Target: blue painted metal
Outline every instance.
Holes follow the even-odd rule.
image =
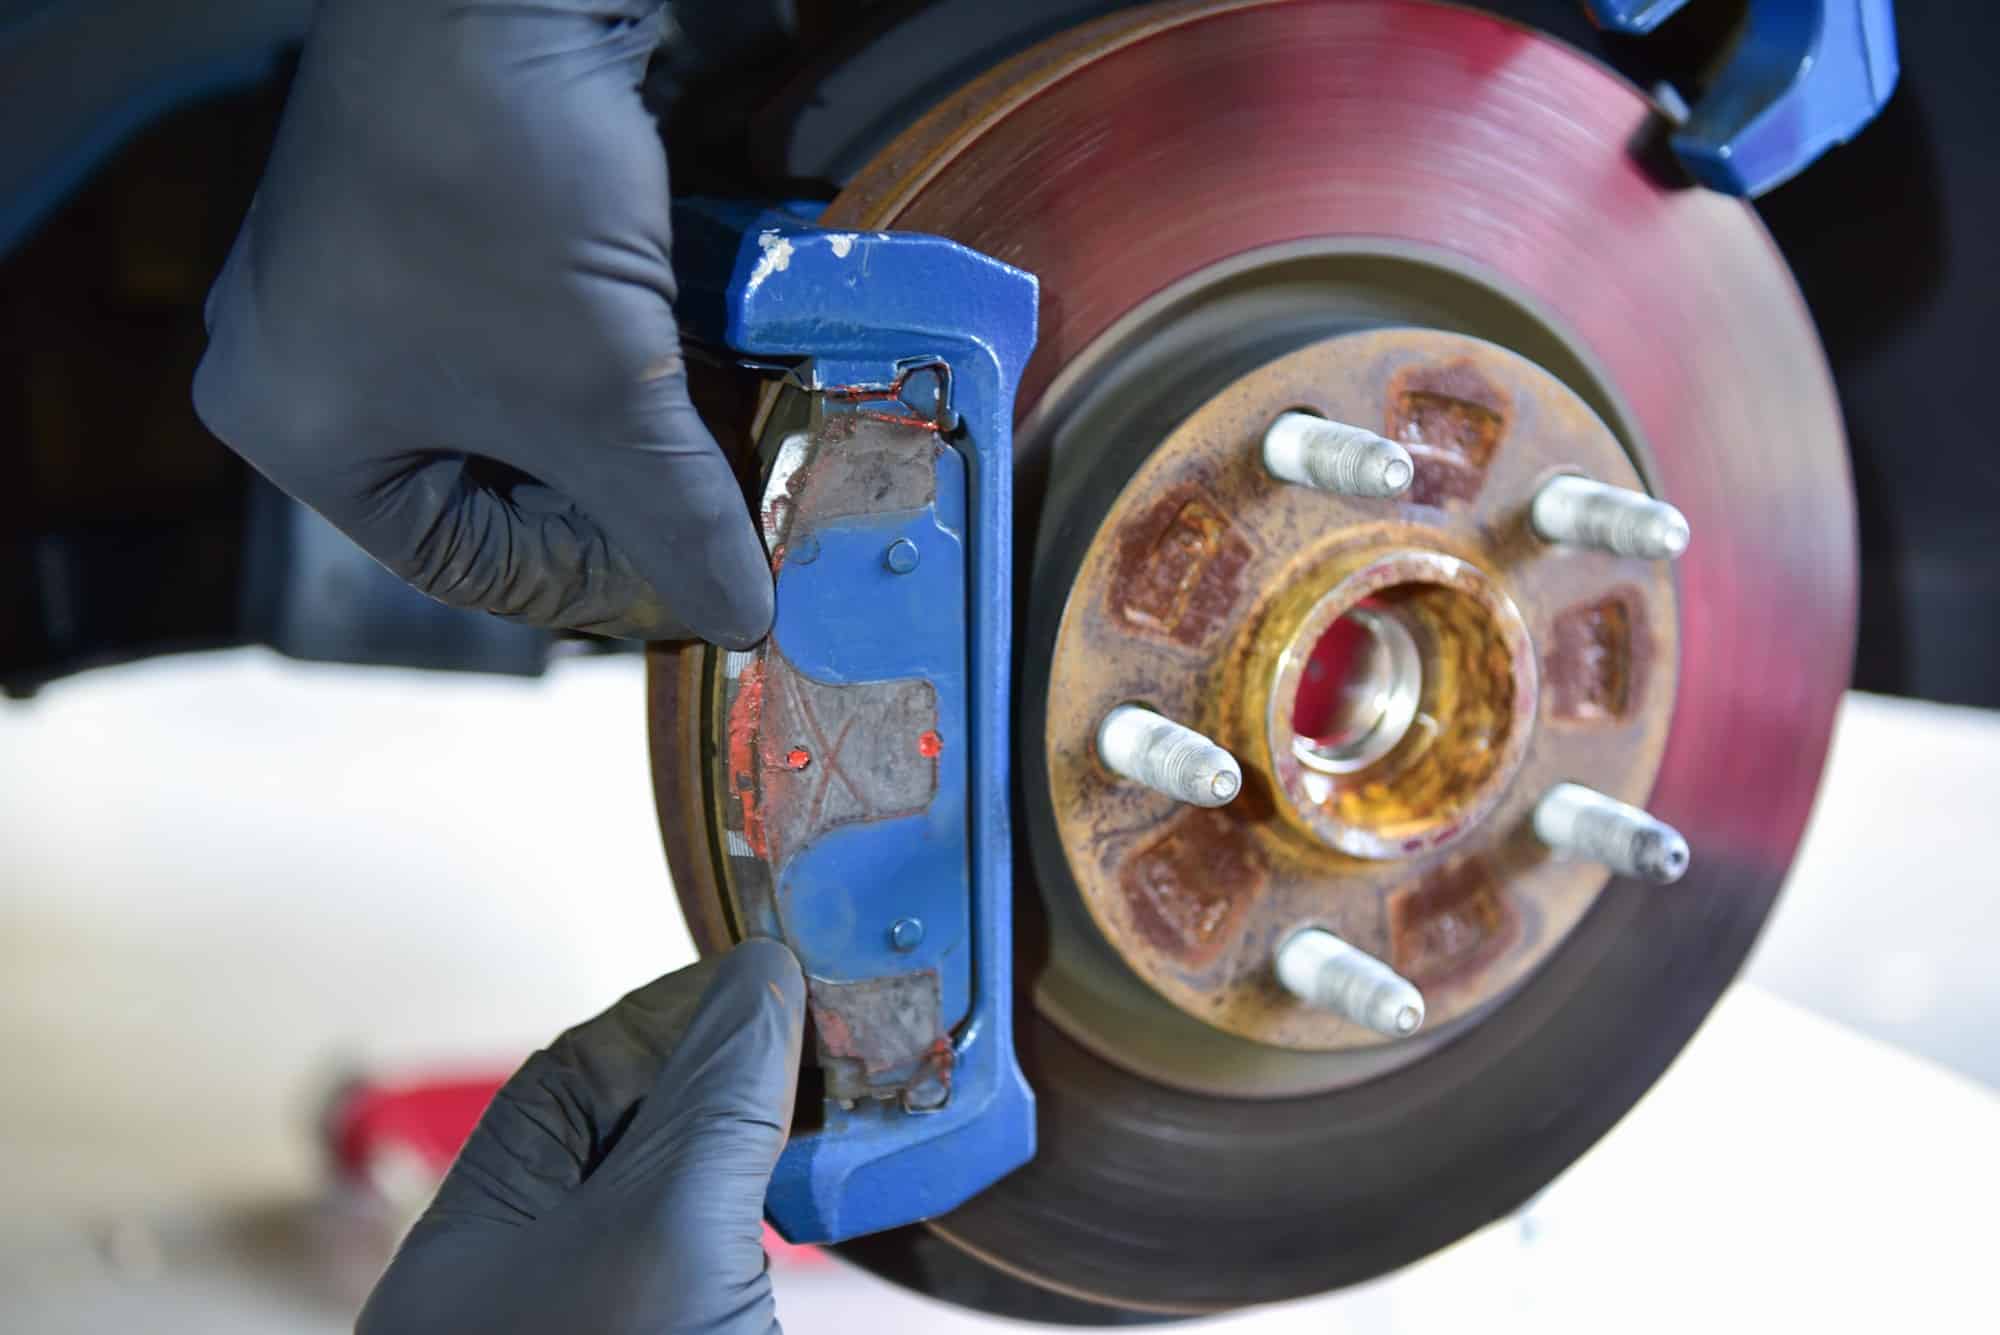
[[[1647,34],[1685,7],[1687,0],[1583,0],[1585,10],[1598,25],[1612,31],[1637,35]]]
[[[1673,148],[1683,164],[1702,184],[1732,195],[1756,196],[1784,183],[1831,148],[1850,139],[1881,111],[1896,87],[1899,65],[1892,0],[1751,0],[1744,30],[1731,60],[1673,138]],[[1629,33],[1648,33],[1681,7],[1684,0],[1585,0],[1591,15],[1606,28]]]
[[[918,814],[831,829],[787,859],[778,876],[781,931],[811,977],[844,983],[936,968],[939,977],[941,1021],[949,1030],[967,1019],[972,991],[970,791],[973,759],[963,740],[972,736],[967,607],[971,584],[964,542],[968,490],[966,460],[954,450],[937,459],[937,495],[930,509],[859,517],[818,528],[819,555],[807,565],[787,560],[779,571],[773,641],[793,668],[816,682],[842,684],[924,680],[937,690],[936,732],[947,749],[939,758],[937,792]],[[897,951],[889,931],[896,920],[921,917],[929,925],[921,950]],[[885,551],[905,542],[928,551],[931,558],[900,576],[885,563]]]
[[[1034,1100],[1015,1058],[1012,1027],[1011,840],[1009,829],[1012,418],[1017,382],[1035,342],[1037,290],[1034,277],[936,236],[825,231],[792,214],[696,200],[675,206],[676,262],[684,285],[678,312],[689,335],[760,364],[783,363],[801,386],[837,399],[855,387],[884,388],[909,379],[913,366],[943,366],[932,392],[949,404],[933,508],[819,526],[811,560],[788,559],[780,568],[774,642],[795,669],[819,681],[857,683],[926,678],[938,689],[938,731],[947,747],[964,738],[963,753],[940,765],[938,793],[922,816],[832,828],[790,857],[780,870],[783,929],[813,976],[858,979],[937,967],[955,1053],[949,1099],[936,1111],[914,1113],[892,1103],[828,1104],[822,1127],[794,1134],[775,1172],[766,1207],[779,1230],[794,1241],[835,1241],[942,1215],[1028,1160],[1034,1152]],[[911,542],[921,559],[903,573],[886,555],[897,541]],[[888,882],[869,873],[878,865],[906,869]]]

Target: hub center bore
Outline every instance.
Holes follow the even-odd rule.
[[[1299,674],[1288,720],[1276,721],[1288,728],[1290,748],[1306,768],[1325,775],[1347,775],[1364,770],[1395,749],[1415,722],[1424,680],[1422,655],[1400,612],[1377,604],[1351,607],[1308,644],[1303,631],[1287,649],[1281,663]],[[1274,704],[1283,699],[1282,686],[1274,694]],[[1274,738],[1274,747],[1283,747],[1283,735]]]
[[[1274,659],[1260,760],[1284,798],[1286,813],[1328,846],[1361,859],[1393,859],[1440,847],[1476,828],[1517,770],[1533,727],[1539,677],[1526,625],[1506,594],[1469,562],[1441,552],[1401,549],[1335,565],[1345,572],[1310,605]]]

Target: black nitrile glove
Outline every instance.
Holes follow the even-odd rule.
[[[436,599],[541,625],[647,639],[699,636],[742,649],[765,635],[773,612],[769,567],[735,477],[689,402],[672,302],[668,174],[660,137],[638,89],[666,21],[659,0],[323,0],[265,177],[208,306],[211,343],[194,383],[203,422],[279,486],[317,510],[397,574]]]
[[[369,1300],[356,1335],[781,1335],[760,1238],[763,1203],[771,1172],[788,1133],[800,1058],[804,989],[796,959],[778,942],[755,941],[642,988],[532,1057],[501,1090]]]

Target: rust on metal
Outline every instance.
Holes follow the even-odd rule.
[[[1347,558],[1356,568],[1342,574],[1343,560],[1309,570],[1293,583],[1301,596],[1319,595],[1302,617],[1283,595],[1275,601],[1259,640],[1277,648],[1265,713],[1266,752],[1278,789],[1289,799],[1288,810],[1313,835],[1336,849],[1362,857],[1408,856],[1449,845],[1492,811],[1525,755],[1535,718],[1539,676],[1528,629],[1507,593],[1470,562],[1444,552],[1412,547]],[[1423,665],[1419,710],[1405,738],[1379,760],[1351,776],[1317,771],[1296,746],[1292,711],[1314,644],[1343,615],[1365,603],[1394,619],[1414,637]]]
[[[1385,434],[1407,446],[1417,466],[1408,496],[1413,503],[1431,505],[1472,501],[1480,490],[1493,457],[1508,428],[1512,410],[1506,395],[1469,360],[1411,366],[1398,374],[1390,385]]]
[[[866,1100],[899,1100],[916,1110],[941,1106],[948,1094],[955,1053],[941,1026],[941,993],[937,971],[928,969],[899,975],[851,981],[808,978],[807,992],[818,1063],[825,1074],[828,1096],[847,1105]]]
[[[1057,837],[1090,919],[1113,949],[1168,1002],[1212,1025],[1257,1041],[1320,1051],[1376,1046],[1380,1035],[1287,1001],[1270,983],[1272,944],[1303,925],[1320,925],[1420,980],[1445,980],[1426,1025],[1434,1031],[1505,993],[1548,957],[1582,918],[1606,881],[1601,869],[1549,860],[1514,838],[1541,790],[1567,779],[1643,803],[1662,757],[1674,690],[1676,593],[1668,566],[1608,557],[1573,560],[1521,539],[1522,515],[1540,482],[1556,470],[1578,470],[1623,486],[1640,483],[1624,447],[1577,395],[1529,361],[1490,344],[1437,330],[1381,330],[1326,339],[1244,375],[1175,428],[1136,471],[1090,538],[1056,634],[1049,676],[1044,757]],[[1416,703],[1400,734],[1352,773],[1318,763],[1317,740],[1292,728],[1299,683],[1323,634],[1362,604],[1406,631],[1419,667]],[[1386,501],[1347,498],[1276,483],[1261,466],[1257,443],[1277,413],[1300,406],[1335,420],[1388,423],[1436,489]],[[1115,781],[1088,742],[1109,708],[1137,699],[1228,747],[1244,766],[1245,794],[1229,807],[1197,814]],[[1586,728],[1561,711],[1581,699],[1602,702]]]
[[[1240,595],[1239,580],[1254,553],[1250,544],[1213,501],[1191,485],[1177,488],[1121,529],[1118,537],[1119,559],[1113,594],[1119,612],[1132,626],[1161,635],[1189,647],[1199,647],[1213,631],[1227,622]]]
[[[851,405],[849,416],[859,420],[901,427],[911,427],[934,433],[950,430],[950,380],[947,368],[941,363],[907,368],[888,385],[856,385],[827,387],[819,392],[826,401]],[[906,397],[911,382],[920,375],[935,379],[937,386],[933,408],[927,413],[909,402]]]
[[[1144,938],[1192,972],[1207,969],[1240,932],[1243,919],[1261,891],[1264,875],[1242,825],[1219,810],[1188,808],[1161,837],[1124,861],[1120,880],[1133,923]]]
[[[1644,694],[1644,674],[1651,658],[1640,590],[1629,587],[1568,609],[1555,618],[1552,643],[1544,659],[1550,713],[1559,720],[1584,723],[1622,720]]]
[[[1462,978],[1494,960],[1512,943],[1520,929],[1516,908],[1505,887],[1483,860],[1469,859],[1447,864],[1405,889],[1394,892],[1388,900],[1392,968],[1421,987],[1432,988],[1454,979]]]
[[[744,934],[721,879],[713,838],[714,821],[710,803],[715,742],[702,703],[708,693],[710,646],[693,643],[648,645],[646,651],[648,718],[655,806],[673,887],[696,948],[705,956],[725,951]]]
[[[729,708],[727,736],[728,748],[727,784],[738,805],[741,832],[752,853],[760,859],[769,855],[764,828],[759,757],[765,685],[766,665],[761,658],[749,663],[737,680]]]

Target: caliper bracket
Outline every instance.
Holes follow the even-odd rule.
[[[783,211],[696,200],[675,207],[681,323],[692,337],[787,379],[769,419],[761,519],[777,586],[773,635],[752,652],[720,654],[716,699],[727,740],[708,777],[739,929],[787,941],[806,971],[819,1120],[805,1107],[773,1178],[766,1209],[791,1241],[833,1242],[943,1214],[1028,1160],[1034,1152],[1034,1102],[1013,1050],[1009,742],[1013,404],[1035,338],[1037,287],[1034,277],[944,239],[917,234],[827,232]]]

